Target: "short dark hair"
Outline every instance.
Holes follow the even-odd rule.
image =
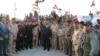
[[[14,18],[12,18],[12,20],[17,20]]]

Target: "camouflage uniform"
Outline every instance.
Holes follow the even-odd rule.
[[[94,28],[94,29],[96,33],[97,35],[98,33],[99,41],[99,45],[100,43],[100,26],[98,25],[97,24]],[[100,56],[100,49],[99,52],[98,56]],[[100,21],[97,23],[100,24]]]
[[[75,53],[75,56],[80,56],[81,52],[80,54],[81,43],[83,35],[82,37],[83,33],[83,31],[79,29],[76,30],[75,29],[72,37],[72,39],[73,49]]]
[[[37,27],[33,28],[33,46],[36,47],[37,47],[38,43],[38,34],[39,26],[35,26]]]
[[[9,42],[8,47],[9,55],[11,56],[15,51],[16,40],[17,32],[18,32],[18,28],[17,24],[11,23],[12,24],[8,24],[8,28],[10,32],[9,35],[9,39],[8,44]]]
[[[51,40],[52,44],[52,48],[55,48],[56,50],[57,46],[57,35],[58,25],[57,24],[55,25],[52,24],[51,26],[52,34],[52,39]]]
[[[59,44],[60,50],[64,52],[64,29],[62,28],[58,28],[57,37],[58,35],[59,40]],[[62,27],[61,25],[60,27]]]
[[[99,49],[99,45],[98,47],[99,43],[98,38],[97,37],[93,30],[89,32],[87,32],[85,33],[83,39],[83,48],[84,52],[83,56],[90,56],[90,54],[94,55],[92,56],[97,55]]]
[[[70,24],[70,26],[65,26],[65,33],[64,31],[65,35],[65,52],[67,52],[67,54],[72,54],[72,44],[71,40],[73,32],[73,28]]]
[[[85,24],[86,27],[85,32],[83,38],[83,42],[82,47],[84,52],[83,56],[97,56],[100,48],[99,45],[99,40],[97,36],[97,35],[92,28],[92,23],[89,21],[88,20]],[[91,28],[90,29],[90,27],[91,27]]]

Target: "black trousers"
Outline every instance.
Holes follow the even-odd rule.
[[[98,55],[99,56],[100,56],[100,50]]]
[[[26,38],[28,37],[24,38],[25,43],[24,46],[27,50],[28,48],[28,38]]]
[[[50,39],[48,38],[44,38],[44,43],[43,47],[44,45],[44,51],[46,48],[49,52],[50,48],[51,45],[50,44]]]
[[[100,44],[100,36],[99,38],[99,46]],[[98,56],[100,56],[100,49],[99,52]]]
[[[24,49],[24,37],[18,37],[16,41],[16,51],[19,51]]]
[[[24,45],[26,49],[30,48],[31,50],[33,47],[33,39],[32,35],[27,35],[27,37],[25,39],[25,45]]]
[[[42,34],[39,30],[38,37],[38,44],[39,46],[42,45],[42,38],[41,40],[42,36]]]

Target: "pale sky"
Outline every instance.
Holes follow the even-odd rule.
[[[40,11],[39,15],[40,13],[42,15],[43,13],[43,15],[48,14],[52,11],[52,7],[56,4],[58,7],[62,9],[62,12],[66,11],[64,10],[68,11],[71,10],[69,11],[73,14],[82,15],[89,15],[87,14],[91,11],[94,12],[95,11],[95,7],[90,7],[91,4],[93,0],[45,0],[45,2],[39,4]],[[11,18],[14,17],[14,3],[16,2],[17,11],[16,12],[16,17],[20,19],[23,19],[26,13],[27,14],[31,12],[32,12],[32,2],[33,4],[35,0],[0,0],[0,13],[2,13],[9,14]],[[96,10],[100,10],[100,6],[99,8],[100,4],[100,0],[95,0],[96,6]]]

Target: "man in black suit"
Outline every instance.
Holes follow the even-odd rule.
[[[38,25],[38,23],[35,23],[29,20],[26,22],[27,24],[25,28],[26,28],[26,35],[25,38],[26,36],[25,40],[26,38],[25,42],[27,44],[25,46],[27,50],[28,46],[31,50],[33,47],[33,36],[32,29]]]
[[[50,42],[50,41],[52,34],[50,26],[48,19],[45,23],[45,26],[43,30],[43,35],[44,45],[43,46],[45,51],[47,48],[48,52],[50,49],[50,45],[51,47]]]
[[[24,49],[24,46],[25,42],[24,44],[25,32],[25,27],[24,22],[20,22],[18,26],[18,32],[16,40],[16,50],[17,52]]]

